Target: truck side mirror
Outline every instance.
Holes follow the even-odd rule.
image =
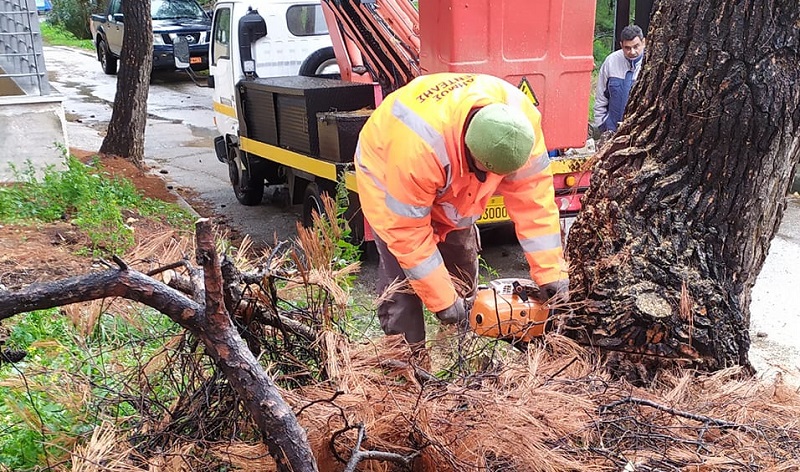
[[[196,85],[200,87],[213,87],[213,76],[209,76],[209,79],[205,86],[198,82],[198,78],[195,73],[191,68],[189,43],[184,36],[178,35],[173,36],[173,56],[176,69],[185,71]]]
[[[251,46],[259,39],[267,35],[267,27],[264,18],[255,10],[250,9],[245,15],[240,18],[238,26],[238,34],[241,64],[245,77],[249,78],[256,77],[256,61],[252,54]]]
[[[177,35],[173,39],[173,53],[175,65],[177,69],[185,70],[190,68],[190,55],[189,44],[183,36]]]

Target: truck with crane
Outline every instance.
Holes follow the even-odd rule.
[[[314,212],[321,213],[323,194],[334,194],[339,184],[351,192],[349,216],[354,233],[370,239],[358,209],[357,186],[352,168],[353,154],[361,127],[382,98],[421,74],[446,71],[495,74],[520,88],[542,112],[544,132],[549,149],[582,148],[587,140],[587,114],[591,82],[595,0],[506,0],[469,2],[453,0],[419,2],[419,10],[409,0],[323,0],[316,2],[297,0],[225,0],[216,3],[213,16],[209,61],[209,83],[213,88],[215,121],[220,134],[214,141],[217,158],[228,166],[231,184],[239,203],[256,206],[264,199],[265,185],[278,186],[280,198],[287,204],[303,204],[303,222],[309,224]],[[588,185],[589,173],[583,169],[584,157],[571,157],[552,152],[552,165],[557,204],[565,221],[578,212],[582,193]],[[509,220],[500,196],[493,198],[478,224],[493,224]],[[291,68],[282,68],[287,54],[306,57]]]

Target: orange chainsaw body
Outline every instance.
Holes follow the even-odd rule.
[[[473,305],[470,311],[469,318],[471,329],[478,335],[513,341],[520,341],[527,342],[534,338],[543,335],[549,312],[548,308],[537,300],[538,287],[533,281],[524,279],[497,279],[478,288]]]

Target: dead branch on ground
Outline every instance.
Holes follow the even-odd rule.
[[[298,426],[295,416],[283,400],[276,386],[247,347],[236,329],[226,308],[223,296],[224,284],[210,220],[200,219],[196,226],[197,251],[196,259],[203,268],[203,285],[195,288],[195,295],[202,294],[204,298],[199,302],[188,298],[182,293],[135,270],[131,270],[123,260],[114,257],[118,269],[88,274],[56,282],[33,284],[17,292],[0,291],[0,321],[21,313],[56,307],[73,303],[112,297],[121,297],[142,303],[164,313],[203,342],[206,349],[236,391],[262,433],[264,440],[280,471],[317,470],[316,461],[310,450],[304,430]]]

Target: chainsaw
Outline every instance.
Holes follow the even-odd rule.
[[[479,286],[469,311],[469,321],[472,331],[479,335],[501,339],[513,343],[526,343],[535,338],[543,335],[550,311],[546,305],[540,302],[539,288],[532,280],[505,278],[495,280]]]

